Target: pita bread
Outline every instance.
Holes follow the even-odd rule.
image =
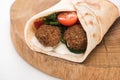
[[[35,15],[27,21],[24,32],[25,38],[25,40],[30,49],[32,49],[34,51],[41,52],[48,55],[58,57],[67,60],[75,62],[79,62],[80,63],[84,61],[90,53],[101,41],[105,34],[113,23],[118,17],[119,16],[118,11],[118,10],[115,5],[114,5],[110,2],[106,0],[94,0],[96,1],[90,0],[63,0],[59,2],[59,3],[52,7],[46,10]],[[74,54],[69,51],[64,44],[60,43],[59,44],[57,47],[58,48],[50,47],[45,47],[39,43],[36,37],[35,36],[35,31],[33,29],[33,24],[35,20],[41,17],[44,17],[56,12],[61,12],[63,11],[76,11],[79,19],[87,35],[87,48],[85,52],[86,53],[80,54]]]

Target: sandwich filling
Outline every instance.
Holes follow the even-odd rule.
[[[84,53],[87,47],[87,40],[86,33],[82,27],[82,24],[81,26],[79,19],[78,21],[77,13],[72,11],[70,12],[64,12],[54,13],[44,17],[36,19],[34,22],[34,26],[33,27],[35,30],[35,35],[38,41],[45,47],[55,47],[59,45],[61,43],[65,45],[68,49],[70,52],[78,54],[79,53]]]

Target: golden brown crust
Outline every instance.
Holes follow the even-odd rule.
[[[44,25],[40,26],[40,27],[35,34],[35,35],[41,44],[48,47],[54,47],[55,46],[60,42],[61,38],[61,32],[59,28],[60,27],[48,25]]]
[[[67,43],[68,47],[72,49],[78,50],[82,49],[86,49],[87,45],[87,39],[86,34],[81,25],[75,25],[71,27],[66,30],[64,34],[64,38]]]

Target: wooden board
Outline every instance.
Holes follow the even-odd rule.
[[[27,20],[34,15],[50,7],[58,2],[60,0],[16,0],[11,9],[11,34],[14,45],[20,56],[24,59],[30,64],[36,68],[52,76],[60,78],[66,80],[120,80],[120,34],[120,18],[118,19],[105,36],[103,40],[100,45],[98,45],[88,57],[85,61],[84,63],[80,64],[71,62],[61,59],[54,57],[49,56],[44,54],[35,52],[29,49],[26,44],[24,38],[24,27]]]

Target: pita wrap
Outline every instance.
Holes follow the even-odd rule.
[[[83,62],[90,53],[101,41],[105,34],[113,23],[118,17],[119,15],[118,10],[115,5],[110,2],[106,0],[94,0],[96,1],[90,0],[62,0],[54,6],[46,10],[35,15],[27,21],[26,25],[25,26],[24,34],[25,36],[25,40],[30,49],[32,49],[34,51],[41,52],[48,55],[61,58],[67,60],[75,62],[79,62],[79,63]],[[57,12],[61,12],[63,11],[76,11],[80,22],[81,23],[83,28],[86,33],[87,39],[87,47],[85,53],[81,54],[75,54],[69,51],[65,45],[66,44],[61,43],[61,42],[55,47],[45,47],[39,43],[39,42],[35,36],[35,31],[33,29],[34,24],[33,24],[36,19],[47,16],[53,13]]]

